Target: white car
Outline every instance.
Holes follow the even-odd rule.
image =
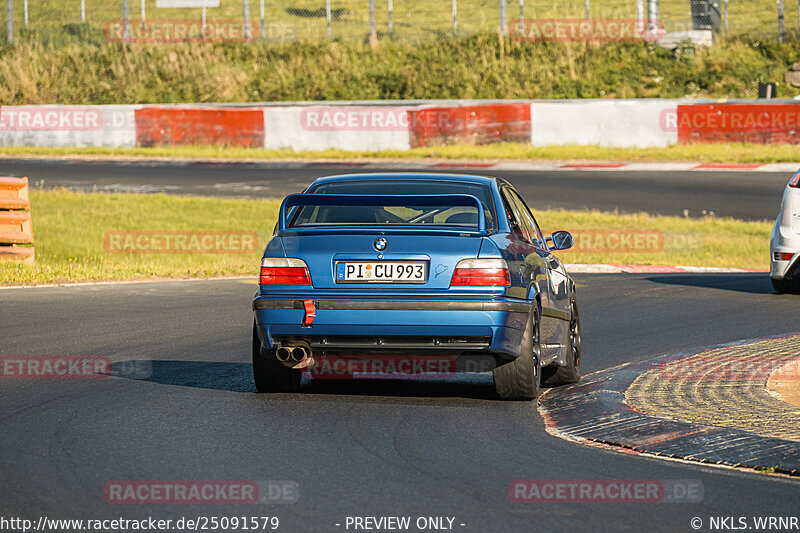
[[[770,248],[771,269],[770,274],[773,288],[779,293],[791,292],[800,293],[800,169],[786,186],[782,200],[781,209],[774,226],[771,237]]]

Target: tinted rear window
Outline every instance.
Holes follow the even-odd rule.
[[[306,206],[301,208],[292,217],[288,227],[316,225],[416,225],[474,228],[478,223],[476,207],[456,206],[449,206],[444,203],[440,206],[428,207],[392,206]],[[466,194],[476,196],[483,204],[487,230],[493,228],[493,220],[494,204],[491,189],[484,185],[459,182],[408,180],[364,180],[336,182],[321,184],[309,189],[308,193],[323,194],[375,195],[441,195]]]

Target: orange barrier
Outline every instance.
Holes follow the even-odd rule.
[[[12,211],[0,210],[0,244],[29,244],[33,242],[31,215],[29,211]]]
[[[451,107],[429,107],[409,110],[409,121],[410,144],[412,148],[440,146],[450,144],[463,144],[478,145],[502,142],[512,142],[531,143],[531,104],[512,103],[507,104],[470,105]]]
[[[29,209],[30,205],[29,200],[29,195],[28,182],[27,178],[14,178],[0,177],[0,209]]]
[[[677,120],[678,142],[682,144],[705,142],[727,142],[773,144],[800,144],[800,105],[794,103],[756,104],[724,104],[693,104],[677,106]]]
[[[144,107],[135,110],[136,138],[136,146],[211,145],[250,147],[264,147],[264,118],[262,109],[244,108],[196,108],[174,107]]]
[[[14,246],[16,245],[8,246],[0,245],[0,261],[7,260],[18,260],[31,265],[35,264],[35,249],[32,247]]]
[[[20,260],[28,264],[35,264],[35,251],[33,246],[19,246],[21,245],[33,245],[32,221],[30,207],[28,179],[24,178],[0,177],[0,260]]]

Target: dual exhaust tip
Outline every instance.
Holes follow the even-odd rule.
[[[276,356],[279,361],[283,363],[291,362],[299,363],[310,358],[311,356],[311,352],[309,348],[305,346],[279,346],[276,352]]]

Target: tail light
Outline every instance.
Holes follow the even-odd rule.
[[[262,261],[260,275],[260,285],[312,285],[310,274],[307,265],[303,260],[294,258],[263,258]]]
[[[787,252],[774,252],[774,260],[779,261],[789,261],[793,258],[794,254],[795,253]]]
[[[510,286],[510,278],[508,268],[506,262],[502,259],[466,259],[459,262],[456,266],[450,286]]]
[[[789,187],[794,188],[800,188],[800,170],[798,170],[798,172],[793,176],[788,185]]]

